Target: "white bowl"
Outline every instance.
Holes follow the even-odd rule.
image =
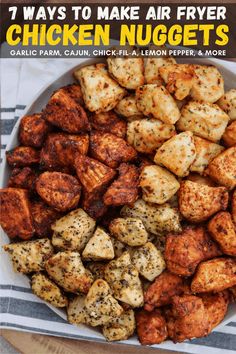
[[[93,59],[89,60],[85,59],[78,59],[78,64],[73,68],[69,70],[41,90],[37,95],[30,105],[28,105],[22,113],[22,116],[41,111],[46,104],[53,91],[63,86],[74,82],[72,74],[76,68],[102,61],[101,59]],[[189,58],[187,59],[181,59],[177,62],[189,63],[187,62],[202,64],[211,64],[216,66],[220,69],[225,81],[225,89],[236,88],[236,63],[229,62],[221,60],[200,58],[196,59]],[[8,280],[8,284],[12,284],[16,285],[29,287],[29,281],[28,277],[13,271],[11,262],[7,254],[2,252],[1,257],[0,264],[2,271],[1,277]],[[78,333],[81,337],[81,339],[90,340],[102,340],[102,335],[97,329],[82,325],[78,327]],[[10,150],[19,145],[18,134],[20,119],[19,118],[13,129],[7,145],[6,150]],[[10,173],[10,169],[7,164],[5,156],[3,158],[0,180],[0,187],[2,188],[6,186]],[[219,326],[215,328],[216,332],[221,327],[234,320],[236,315],[236,305],[231,303],[226,316]],[[166,349],[184,350],[185,343],[175,344],[168,340],[159,345],[155,345],[154,347]],[[64,319],[66,319],[66,315],[65,311],[56,308],[45,302],[51,309]],[[128,340],[119,342],[139,346],[140,344],[135,336]],[[5,244],[9,243],[9,238],[1,229],[1,244]]]

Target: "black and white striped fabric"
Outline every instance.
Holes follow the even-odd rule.
[[[50,335],[66,337],[76,339],[84,339],[94,341],[105,341],[101,334],[95,329],[89,329],[85,326],[78,328],[68,324],[64,318],[56,313],[37,297],[31,293],[29,282],[25,276],[13,272],[8,256],[4,254],[1,246],[0,257],[0,263],[1,275],[0,279],[1,323],[1,327]],[[76,64],[75,59],[71,60],[61,59],[52,60],[40,59],[16,59],[14,60],[2,60],[1,70],[2,84],[2,99],[1,116],[2,120],[1,141],[1,155],[3,156],[10,135],[14,125],[21,115],[24,109],[39,88],[48,83],[65,71]],[[155,347],[182,352],[201,354],[226,354],[235,353],[236,347],[236,315],[231,322],[210,334],[208,337],[185,342],[178,344],[174,344],[169,341]],[[139,345],[135,337],[123,342],[133,345]],[[7,238],[2,231],[1,240],[1,245],[7,242]]]

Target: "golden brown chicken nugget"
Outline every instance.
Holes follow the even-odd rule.
[[[101,218],[107,212],[108,208],[104,203],[103,200],[103,194],[101,193],[89,193],[85,191],[82,202],[82,207],[89,215],[91,217],[96,220]]]
[[[229,255],[236,256],[236,233],[234,224],[231,216],[229,212],[220,212],[214,216],[210,221],[208,224],[208,230],[212,237],[220,246],[220,247],[225,254]]]
[[[208,294],[204,294],[201,296],[204,306],[208,313],[208,318],[210,325],[209,333],[210,332],[211,332],[213,328],[215,328],[224,318],[228,308],[229,302],[229,295],[227,291],[223,291],[225,292],[221,292],[214,294],[210,293]]]
[[[233,286],[236,285],[236,259],[228,257],[229,258],[217,258],[203,262],[199,266],[195,274],[191,284],[191,290],[196,293],[203,292],[218,292]]]
[[[74,100],[69,94],[60,89],[54,93],[51,97],[49,101],[44,110],[42,115],[44,119],[53,125],[67,132],[72,133],[79,133],[89,129],[89,124],[86,112],[81,105]]]
[[[167,235],[164,257],[169,271],[175,274],[183,276],[189,276],[193,274],[197,266],[201,261],[213,258],[222,254],[217,245],[209,236],[203,227],[186,227],[181,234],[171,234]]]
[[[127,124],[126,123],[123,119],[119,118],[115,112],[111,111],[107,112],[104,112],[96,114],[95,113],[91,115],[89,120],[92,127],[96,130],[104,132],[111,133],[121,138],[125,138],[126,132],[126,128]]]
[[[54,208],[58,211],[67,211],[72,209],[76,207],[79,201],[81,192],[81,186],[76,178],[70,175],[64,173],[56,172],[43,172],[38,178],[36,182],[36,188],[37,192],[44,201],[49,205]]]
[[[232,218],[235,225],[236,227],[236,190],[234,190],[232,197],[232,207],[231,205],[232,213],[231,211],[232,215]]]
[[[131,146],[123,139],[109,133],[105,133],[96,131],[91,133],[90,138],[90,152],[92,157],[104,163],[110,167],[114,168],[118,167],[119,164],[123,162],[128,162],[133,160],[137,157],[137,153],[135,149]]]
[[[18,146],[12,150],[6,152],[6,157],[8,164],[12,167],[23,167],[33,165],[39,163],[40,156],[40,152],[37,150],[31,147],[22,146]]]
[[[133,165],[125,164],[127,163],[122,163],[119,168],[119,177],[111,185],[107,190],[105,194],[103,199],[105,204],[108,205],[119,206],[121,205],[132,204],[138,199],[138,195],[139,172],[138,168]]]
[[[209,333],[210,326],[208,318],[208,313],[205,308],[202,299],[196,296],[192,295],[182,295],[180,296],[174,296],[172,300],[172,306],[171,310],[166,312],[167,325],[169,337],[175,342],[182,342],[186,339],[197,338],[205,336]]]
[[[189,290],[186,282],[180,276],[173,274],[168,271],[164,271],[163,273],[158,276],[155,280],[147,289],[144,295],[145,304],[144,308],[148,311],[152,311],[156,307],[158,307],[170,304],[174,295],[179,295]]]
[[[32,237],[34,233],[34,228],[32,219],[30,211],[29,199],[28,198],[28,193],[26,190],[14,188],[5,188],[0,190],[0,202],[1,206],[0,221],[1,226],[10,238],[13,238],[17,236],[25,240],[26,240]]]
[[[222,137],[224,142],[227,147],[232,147],[230,146],[236,145],[236,121],[233,121],[226,129]]]
[[[35,188],[35,183],[37,176],[36,172],[29,167],[25,167],[23,168],[14,168],[12,171],[12,173],[8,182],[8,187],[20,188],[30,190],[28,191],[33,191]]]
[[[75,164],[76,172],[81,183],[85,189],[89,193],[93,193],[103,191],[106,187],[114,178],[116,174],[115,170],[94,159],[78,154],[76,155]]]
[[[29,146],[37,148],[41,147],[45,139],[47,134],[50,132],[51,128],[50,124],[45,120],[42,118],[40,112],[39,114],[35,114],[29,115],[23,117],[20,122],[19,133],[19,139],[21,144],[25,146]]]
[[[54,222],[55,221],[61,217],[61,213],[60,213],[48,205],[41,201],[32,201],[30,210],[31,210],[32,217],[35,230],[35,234],[39,237],[47,237],[51,235],[52,233],[51,226]]]
[[[62,91],[67,94],[79,104],[83,106],[84,104],[84,102],[82,92],[80,85],[76,84],[71,84],[60,88],[60,91]]]
[[[70,170],[73,168],[76,154],[79,153],[83,155],[87,155],[89,144],[89,138],[88,134],[83,134],[77,135],[60,133],[49,134],[42,149],[40,155],[40,164],[41,168],[48,170],[60,170],[64,168]]]
[[[210,163],[205,171],[207,175],[208,175],[216,182],[220,185],[224,186],[229,189],[231,190],[235,188],[236,186],[236,146],[232,146],[215,157]]]
[[[168,335],[166,323],[165,319],[161,312],[161,311],[156,309],[155,311],[149,312],[142,310],[136,313],[136,318],[137,332],[139,340],[142,345],[147,345],[158,344],[162,342],[166,339]]]
[[[181,186],[179,190],[179,209],[182,215],[188,220],[192,222],[201,222],[206,220],[217,212],[221,210],[225,210],[228,205],[228,193],[226,187],[212,187],[194,182],[187,180],[181,182]]]

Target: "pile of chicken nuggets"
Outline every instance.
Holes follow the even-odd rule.
[[[176,63],[174,58],[151,58],[109,57],[106,62],[84,66],[73,72],[77,83],[60,88],[53,93],[43,111],[21,118],[19,129],[19,146],[5,153],[11,171],[8,186],[0,190],[1,204],[1,226],[12,241],[3,247],[11,258],[15,271],[26,274],[30,277],[33,292],[42,299],[59,308],[66,308],[69,323],[78,325],[82,323],[100,328],[107,341],[125,340],[137,332],[140,343],[148,345],[161,343],[168,338],[175,342],[206,336],[223,320],[230,302],[236,298],[236,88],[224,92],[224,78],[215,66]]]

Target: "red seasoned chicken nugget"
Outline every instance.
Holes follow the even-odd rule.
[[[41,151],[40,156],[40,165],[43,169],[50,170],[59,170],[68,168],[69,170],[73,168],[76,154],[79,153],[86,155],[88,151],[89,143],[89,138],[88,134],[84,134],[76,135],[61,133],[55,133],[53,134],[49,134]]]
[[[210,327],[207,310],[205,308],[202,299],[196,296],[190,295],[183,295],[181,296],[174,296],[172,302],[172,306],[171,310],[167,310],[166,314],[168,333],[170,338],[175,342],[182,342],[186,339],[198,338],[205,336],[209,333]]]
[[[185,281],[180,276],[173,274],[168,271],[164,271],[163,273],[158,276],[155,280],[147,289],[144,295],[145,303],[144,309],[148,311],[152,311],[156,307],[158,307],[170,304],[174,295],[179,295],[183,293],[189,289]]]
[[[118,179],[113,182],[104,195],[103,201],[107,205],[119,206],[121,205],[132,204],[138,199],[138,195],[139,172],[138,168],[133,165],[125,164],[127,163],[122,163],[119,168],[119,175]]]
[[[10,238],[13,238],[17,236],[25,240],[26,240],[32,237],[34,233],[34,228],[30,211],[29,199],[28,198],[28,193],[26,190],[14,188],[5,188],[0,190],[0,201],[1,205],[0,222],[1,226]]]
[[[31,147],[22,146],[18,146],[12,150],[6,152],[6,156],[8,164],[12,167],[21,167],[28,166],[39,163],[40,156],[40,152],[37,150]]]
[[[100,161],[104,163],[110,167],[114,168],[118,167],[119,164],[123,162],[128,162],[133,160],[137,157],[137,153],[135,149],[131,146],[123,139],[118,137],[113,134],[100,132],[96,131],[91,133],[90,140],[90,148],[91,156]]]
[[[51,97],[43,112],[43,118],[50,123],[63,130],[70,133],[78,133],[85,130],[89,130],[89,124],[86,112],[81,105],[74,100],[71,96],[62,89],[57,90]]]
[[[111,133],[121,138],[125,138],[126,132],[126,122],[120,118],[118,117],[116,113],[112,111],[107,111],[109,112],[104,112],[96,114],[91,115],[89,120],[91,125],[94,129],[99,131]]]
[[[85,191],[83,197],[82,203],[82,207],[89,215],[91,217],[96,220],[97,219],[99,219],[107,212],[108,208],[104,203],[103,200],[103,195],[100,193],[89,193]]]
[[[84,104],[84,102],[83,97],[80,85],[76,84],[72,84],[65,86],[61,88],[60,87],[60,91],[62,91],[67,94],[79,104],[83,106]]]
[[[113,180],[116,174],[115,170],[94,159],[84,156],[80,154],[77,154],[75,161],[76,172],[82,185],[88,193],[94,193],[99,192],[105,189],[108,184]]]
[[[37,176],[36,172],[29,167],[25,167],[23,168],[14,168],[12,172],[11,176],[8,182],[8,187],[12,187],[26,189],[31,191],[34,190],[35,186],[35,183]]]
[[[22,145],[27,146],[29,146],[37,148],[41,147],[47,135],[51,129],[51,128],[50,124],[41,117],[41,114],[31,114],[33,115],[28,115],[23,117],[20,122],[19,133],[19,139]]]
[[[201,261],[216,257],[222,254],[217,245],[209,236],[205,231],[203,227],[186,227],[181,234],[171,234],[167,235],[164,257],[169,271],[175,274],[183,276],[189,276],[193,274],[197,266]]]
[[[81,187],[77,179],[70,175],[64,173],[56,172],[43,172],[38,178],[36,182],[36,188],[37,192],[44,201],[49,205],[59,211],[67,211],[72,209],[76,207],[79,201],[81,192]]]
[[[35,234],[39,237],[47,237],[51,235],[52,233],[51,227],[52,223],[61,217],[61,213],[60,213],[48,205],[41,201],[33,201],[30,208],[32,216],[34,226],[35,230]]]
[[[168,335],[167,330],[165,318],[162,315],[160,310],[155,310],[151,312],[148,312],[144,310],[141,311],[137,313],[136,314],[136,318],[137,332],[139,340],[142,345],[147,345],[158,344],[162,342],[166,339]]]
[[[229,295],[227,291],[223,291],[225,292],[221,292],[214,294],[210,293],[208,294],[204,294],[201,296],[205,309],[207,310],[209,323],[210,323],[210,327],[209,332],[211,332],[224,318],[226,314],[228,308],[229,302]]]

